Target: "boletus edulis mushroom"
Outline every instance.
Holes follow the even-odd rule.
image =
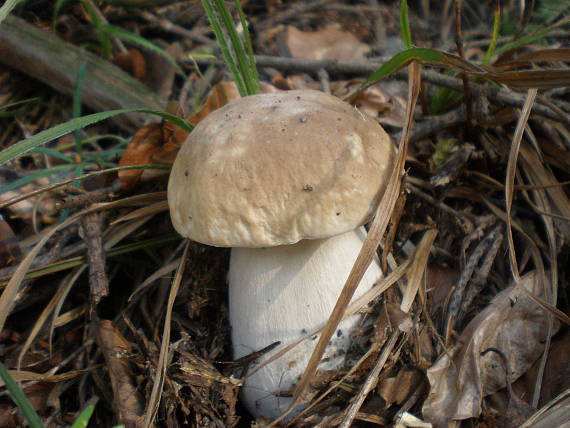
[[[168,186],[168,200],[172,222],[178,233],[195,241],[214,246],[232,247],[229,272],[229,307],[234,357],[239,358],[279,341],[283,344],[291,343],[326,323],[366,236],[363,224],[368,221],[385,190],[395,159],[395,151],[388,135],[377,122],[336,97],[312,90],[297,90],[286,92],[252,95],[232,102],[210,114],[196,126],[180,149],[172,169]],[[276,417],[286,410],[291,401],[281,393],[290,390],[302,374],[317,340],[307,340],[246,378],[241,397],[248,410],[255,416]],[[319,367],[322,371],[341,369],[351,340],[351,333],[361,318],[355,314],[341,323]],[[368,269],[354,297],[368,290],[382,274],[376,261]],[[259,368],[270,356],[270,352],[257,362]]]

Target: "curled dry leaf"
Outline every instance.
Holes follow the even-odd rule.
[[[141,52],[137,49],[129,49],[128,51],[123,53],[119,53],[113,57],[113,62],[122,69],[127,72],[134,76],[137,80],[142,81],[146,78],[146,62]]]
[[[406,95],[405,88],[398,83],[388,82],[382,82],[371,86],[360,92],[356,98],[350,102],[362,112],[378,120],[380,124],[393,126],[398,128],[402,128],[405,120],[406,110]],[[352,82],[338,82],[344,83],[342,87],[334,87],[337,85],[331,84],[332,89],[334,94],[342,98],[353,92],[360,85],[361,81],[354,81]]]
[[[20,259],[22,254],[19,243],[10,225],[6,222],[0,213],[0,266],[7,266]]]
[[[513,381],[525,373],[540,356],[544,349],[544,343],[548,321],[545,311],[531,300],[522,287],[535,294],[544,296],[543,283],[539,273],[532,272],[522,277],[518,284],[513,284],[498,294],[485,309],[470,322],[461,335],[458,344],[440,357],[427,373],[431,389],[423,408],[424,418],[438,426],[446,426],[451,420],[462,420],[479,416],[481,412],[481,404],[484,397],[506,387],[505,374],[505,366],[496,352],[481,353],[491,348],[501,351],[508,361]]]
[[[355,60],[364,58],[366,53],[370,50],[369,46],[359,41],[353,34],[341,30],[335,25],[329,25],[322,29],[314,32],[305,32],[291,26],[287,27],[282,36],[280,50],[285,51],[284,54],[288,54],[295,58],[315,60],[321,60],[326,59],[330,60],[345,61]]]
[[[213,86],[209,96],[199,111],[187,120],[193,125],[196,125],[211,112],[219,108],[236,99],[240,98],[240,95],[234,82],[220,82]]]
[[[133,136],[127,147],[123,153],[119,162],[119,167],[154,164],[159,164],[154,160],[155,156],[162,156],[175,150],[179,147],[186,137],[186,132],[168,122],[148,124],[137,131]],[[119,170],[119,175],[121,186],[124,191],[130,191],[140,180],[145,170],[132,170]]]
[[[405,402],[408,397],[422,384],[423,377],[420,371],[408,368],[404,368],[399,370],[396,376],[384,379],[379,386],[379,395],[389,404],[395,403],[399,405]]]

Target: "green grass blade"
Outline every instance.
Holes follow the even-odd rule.
[[[405,47],[409,49],[413,46],[410,26],[408,9],[407,0],[402,0],[400,10],[400,30],[403,43]]]
[[[0,152],[0,165],[12,160],[37,147],[84,127],[121,114],[132,113],[144,113],[156,115],[175,124],[189,132],[193,129],[192,125],[180,118],[171,114],[161,111],[145,109],[121,109],[97,113],[70,120],[71,121],[56,125],[46,130],[40,132],[5,149]]]
[[[244,40],[247,52],[248,60],[248,68],[249,72],[248,75],[250,79],[250,84],[254,91],[257,93],[261,92],[259,81],[259,76],[257,70],[253,47],[249,31],[246,17],[242,7],[239,0],[235,0],[235,4],[240,20],[242,26],[244,30]]]
[[[56,0],[53,10],[51,28],[52,32],[56,32],[55,31],[57,20],[58,16],[59,17],[61,9],[68,3],[72,1],[73,0]]]
[[[247,95],[251,95],[259,92],[259,86],[254,82],[254,78],[251,73],[250,66],[244,45],[240,37],[235,28],[233,19],[224,0],[214,0],[223,23],[231,43],[238,65],[239,71],[243,78],[246,87]]]
[[[210,24],[212,27],[216,40],[236,85],[237,89],[241,96],[247,96],[247,88],[245,83],[234,58],[231,53],[223,32],[219,17],[215,11],[210,0],[202,0],[202,5],[208,17]]]
[[[155,44],[147,40],[141,36],[124,29],[107,24],[103,24],[98,27],[98,30],[103,32],[108,35],[117,37],[125,41],[132,43],[161,56],[174,66],[177,72],[184,76],[186,76],[184,72],[175,59],[175,58],[166,51]]]
[[[77,73],[77,77],[75,86],[73,94],[72,115],[73,118],[81,117],[82,95],[82,86],[85,79],[87,65],[87,61],[83,61],[80,65]],[[80,158],[82,158],[83,149],[80,131],[74,131],[76,151]]]
[[[93,26],[96,30],[96,34],[99,41],[100,46],[99,46],[101,53],[104,58],[111,58],[113,53],[113,46],[112,41],[108,34],[107,34],[99,29],[105,24],[99,12],[95,3],[87,0],[80,0],[81,5],[89,16],[90,19]]]
[[[27,423],[32,428],[44,428],[41,420],[22,390],[18,386],[12,378],[3,363],[0,362],[0,375],[10,393],[11,398],[18,407]]]
[[[21,0],[7,0],[0,8],[0,23],[4,21],[4,20],[13,9],[19,4]]]
[[[36,153],[49,155],[50,156],[61,160],[67,163],[74,163],[75,161],[72,157],[60,152],[61,151],[51,148],[41,147],[37,147],[30,152],[32,153]]]
[[[0,189],[0,194],[11,191],[44,177],[46,177],[59,172],[66,171],[76,168],[79,164],[66,164],[64,165],[58,165],[48,169],[42,169],[33,173],[29,174],[18,179],[14,180],[7,184],[3,185]]]
[[[496,8],[495,8],[493,24],[492,35],[490,43],[483,60],[483,64],[488,64],[493,56],[494,55],[498,37],[500,32],[500,28],[501,12],[500,1],[496,0]]]
[[[443,64],[444,56],[442,52],[433,49],[425,48],[410,48],[395,55],[367,78],[362,84],[359,91],[389,76],[395,72],[409,64],[411,61],[416,60],[422,62]]]
[[[78,417],[73,424],[71,428],[86,428],[92,415],[94,412],[95,406],[93,405],[89,405],[84,409]]]

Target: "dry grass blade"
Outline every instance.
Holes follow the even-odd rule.
[[[383,236],[390,219],[393,208],[398,198],[403,175],[405,159],[408,145],[408,138],[413,119],[413,115],[420,88],[420,66],[413,63],[410,67],[410,85],[408,101],[408,113],[400,147],[397,164],[393,171],[386,191],[376,211],[376,215],[365,241],[334,308],[315,348],[305,371],[293,394],[293,398],[289,411],[293,408],[307,387],[318,366],[320,360],[326,348],[328,342],[332,336],[362,277],[373,259],[377,248]]]
[[[373,343],[366,353],[358,360],[342,378],[335,382],[322,394],[316,399],[311,402],[311,404],[301,411],[294,419],[289,422],[290,427],[295,423],[309,411],[313,408],[350,377],[370,356],[375,354],[379,350],[379,346],[377,343]]]
[[[75,370],[60,374],[56,375],[50,374],[50,372],[44,373],[38,373],[27,371],[8,370],[11,377],[17,382],[33,381],[38,382],[55,382],[53,383],[63,382],[74,378],[81,375],[85,374],[88,370]],[[0,387],[4,387],[4,383],[0,378]]]
[[[355,314],[380,295],[403,277],[407,272],[412,260],[408,259],[389,274],[383,278],[371,289],[357,299],[352,302],[343,315],[343,319]],[[309,332],[302,338],[297,341],[285,346],[269,358],[261,365],[253,370],[248,371],[248,377],[254,374],[260,369],[265,366],[280,358],[303,341],[308,340],[321,332],[324,328],[320,328]]]
[[[547,215],[541,214],[540,216],[544,224],[548,242],[550,266],[550,284],[544,283],[544,294],[546,302],[552,302],[552,306],[556,304],[558,292],[558,239],[556,236],[553,218]],[[549,176],[543,173],[547,171],[538,148],[537,151],[528,148],[523,145],[521,148],[522,168],[532,184],[545,182],[549,183],[557,180],[540,180],[540,174],[542,171],[542,178]],[[542,355],[536,380],[532,403],[532,406],[536,408],[538,405],[545,370],[554,327],[554,320],[550,311],[547,310],[548,328],[545,347],[546,351]],[[547,190],[536,190],[531,192],[539,212],[547,212],[551,211],[551,202]],[[567,199],[564,193],[559,202],[555,200],[554,204],[562,207],[562,212],[570,213],[568,209],[564,210],[564,203]],[[530,156],[534,157],[534,161],[529,162],[525,159]],[[528,197],[525,191],[524,195]],[[525,155],[522,154],[524,149]]]
[[[512,67],[534,63],[549,62],[570,62],[570,48],[555,48],[553,49],[542,49],[526,53],[519,56],[512,60],[508,60],[503,62],[496,62],[495,65],[503,67]]]
[[[122,222],[138,218],[142,216],[152,215],[157,214],[161,212],[168,211],[168,203],[165,199],[164,201],[160,201],[133,211],[111,222],[112,226]]]
[[[159,404],[166,371],[166,367],[168,359],[170,340],[170,328],[174,303],[183,277],[186,262],[190,246],[190,240],[186,244],[177,272],[171,287],[168,299],[165,317],[163,333],[158,364],[156,368],[156,373],[151,394],[145,409],[144,427],[149,428],[153,423]]]
[[[52,236],[59,230],[63,229],[76,221],[82,216],[100,209],[99,205],[84,210],[72,216],[49,231],[42,238],[26,256],[22,261],[8,283],[0,297],[0,331],[3,330],[5,322],[13,307],[17,293],[24,278],[34,259]]]
[[[428,259],[437,231],[432,229],[426,232],[416,249],[412,263],[408,272],[408,283],[401,304],[401,309],[405,312],[409,312],[417,294],[425,274]],[[394,346],[401,332],[396,329],[391,336],[372,371],[370,373],[366,381],[358,395],[351,405],[342,423],[339,428],[348,428],[356,416],[365,399],[375,385],[376,381]]]
[[[570,417],[570,389],[567,389],[559,395],[546,404],[525,422],[519,428],[548,428],[557,426],[562,428],[567,427],[567,422]]]
[[[42,187],[42,188],[29,192],[5,201],[0,203],[0,210],[2,210],[9,206],[22,201],[46,192],[48,192],[67,185],[76,182],[81,181],[93,177],[105,174],[116,172],[127,169],[134,169],[132,168],[119,167],[115,168],[111,168],[92,172],[76,177],[64,180],[57,183]]]
[[[395,330],[391,335],[376,363],[374,367],[370,372],[357,398],[350,407],[344,419],[339,428],[347,428],[351,426],[365,398],[375,385],[377,379],[381,371],[392,352],[397,340],[401,333],[399,330]]]
[[[55,311],[58,307],[58,303],[64,301],[73,285],[81,274],[88,267],[86,265],[76,268],[66,276],[48,304],[46,306],[34,324],[33,328],[28,335],[24,344],[19,352],[17,364],[17,370],[20,370],[23,357],[26,353],[48,319]]]
[[[566,69],[552,69],[548,70],[524,70],[504,72],[491,72],[473,73],[473,75],[493,80],[510,86],[514,88],[525,89],[532,88],[536,89],[557,88],[570,86],[570,70]]]
[[[565,191],[560,187],[565,183],[559,183],[553,174],[544,163],[540,161],[537,153],[526,145],[522,145],[520,149],[521,162],[525,170],[526,175],[533,186],[529,186],[529,190],[538,190],[545,189],[549,204],[552,208],[552,217],[563,221],[555,221],[558,231],[564,238],[567,243],[570,239],[570,225],[566,219],[570,217],[570,200]],[[543,206],[543,211],[546,211]]]
[[[564,323],[570,327],[570,317],[560,310],[546,301],[525,289],[524,289],[529,297],[533,300],[540,306],[547,311],[553,314],[560,321]]]
[[[161,278],[175,270],[180,263],[181,263],[181,259],[179,258],[167,264],[159,269],[151,275],[131,293],[128,300],[131,302],[145,289],[151,284]]]
[[[53,321],[58,317],[64,302],[73,285],[87,266],[83,265],[73,270],[64,280],[48,304],[39,316],[20,351],[18,359],[18,370],[20,369],[22,359],[35,339],[49,317],[52,313],[54,314]],[[107,251],[112,248],[125,237],[129,235],[149,220],[152,216],[148,215],[126,225],[123,225],[119,231],[114,231],[112,226],[106,231],[104,235],[107,239],[103,247]],[[54,325],[52,324],[50,331],[50,344],[53,333]]]
[[[437,235],[437,230],[431,229],[425,233],[421,241],[416,248],[413,261],[407,274],[408,278],[408,283],[402,300],[401,307],[402,311],[409,312],[423,279],[427,265],[428,258],[434,241]]]
[[[544,264],[541,256],[540,249],[545,247],[543,243],[536,235],[530,236],[518,222],[511,218],[504,212],[485,198],[482,198],[482,202],[499,218],[506,223],[507,223],[510,218],[511,225],[526,241],[529,246],[533,261],[542,278],[546,277]]]
[[[507,233],[509,249],[509,257],[513,276],[516,282],[520,281],[520,276],[516,256],[511,225],[511,213],[514,190],[514,180],[516,173],[518,155],[525,127],[533,104],[537,94],[537,89],[529,89],[526,100],[514,134],[509,155],[506,178],[505,189],[505,193],[507,220]]]

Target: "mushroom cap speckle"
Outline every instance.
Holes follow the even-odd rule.
[[[178,233],[193,240],[210,245],[225,247],[268,247],[294,243],[300,240],[330,237],[354,229],[368,220],[385,190],[395,159],[395,150],[388,135],[378,123],[343,101],[319,91],[296,90],[285,92],[252,95],[232,102],[210,114],[195,127],[182,146],[173,165],[168,185],[168,200],[172,222]]]

